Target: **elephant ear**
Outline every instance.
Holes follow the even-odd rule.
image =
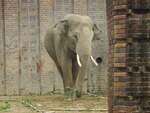
[[[94,24],[93,27],[94,37],[93,35],[93,40],[100,40],[100,35],[102,31],[101,32],[96,24]]]
[[[68,20],[61,20],[59,23],[59,28],[61,29],[62,33],[66,34],[67,32],[68,34],[69,27]]]

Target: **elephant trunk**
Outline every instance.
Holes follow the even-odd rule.
[[[90,58],[92,62],[97,65],[96,61],[94,59],[91,55],[92,39],[93,35],[91,31],[89,30],[91,29],[83,28],[82,31],[83,32],[79,34],[79,38],[77,39],[79,39],[76,46],[76,57],[78,66],[79,66],[76,79],[75,86],[77,92],[76,96],[77,94],[77,97],[80,97],[82,92],[84,80],[85,80],[85,76],[87,75],[90,65],[89,67]]]
[[[85,27],[82,29],[82,33],[78,34],[78,37],[80,37],[76,46],[77,61],[79,67],[83,66],[85,61],[86,62],[87,62],[86,59],[87,61],[86,56],[88,59],[92,59],[91,60],[96,66],[98,65],[94,59],[91,55],[92,40],[93,34],[89,28]]]

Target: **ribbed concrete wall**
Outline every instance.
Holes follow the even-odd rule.
[[[47,94],[53,91],[63,91],[63,87],[61,78],[58,72],[54,63],[48,55],[45,50],[43,44],[43,38],[48,27],[55,22],[61,19],[65,15],[69,13],[73,13],[85,15],[89,15],[99,26],[103,32],[102,36],[103,42],[98,41],[93,43],[93,54],[94,58],[101,57],[104,61],[98,66],[100,67],[95,67],[91,66],[92,70],[89,74],[85,80],[85,93],[88,89],[88,91],[98,92],[99,91],[106,91],[106,67],[107,49],[106,22],[105,5],[105,0],[0,0],[0,95],[19,95],[42,94]]]

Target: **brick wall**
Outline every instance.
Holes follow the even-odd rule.
[[[150,28],[149,30],[150,22],[149,24],[150,18],[150,1],[148,0],[131,0],[133,1],[127,0],[108,0],[107,3],[108,14],[109,46],[110,47],[109,52],[109,75],[108,73],[109,81],[109,113],[149,113],[150,109],[150,103],[149,105],[150,100],[149,95],[150,97],[150,89],[149,91],[150,81],[149,77],[150,73],[150,61],[149,63],[150,55]]]

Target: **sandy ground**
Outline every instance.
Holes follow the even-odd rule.
[[[54,113],[52,112],[50,112],[52,108],[53,109],[61,108],[59,109],[70,108],[81,108],[94,109],[92,108],[99,109],[107,109],[107,98],[103,96],[92,97],[90,96],[83,96],[82,98],[72,101],[68,100],[64,95],[52,94],[51,95],[45,96],[10,96],[1,96],[0,99],[0,106],[5,105],[5,100],[9,100],[10,105],[11,105],[10,109],[5,110],[1,111],[0,112],[1,113],[37,113],[37,111],[32,109],[32,108],[21,103],[20,100],[25,100],[23,101],[28,102],[32,104],[33,105],[38,106],[38,109],[42,110],[43,112],[40,111],[39,113]],[[53,112],[56,113],[106,113],[108,112],[90,111],[55,111]]]

